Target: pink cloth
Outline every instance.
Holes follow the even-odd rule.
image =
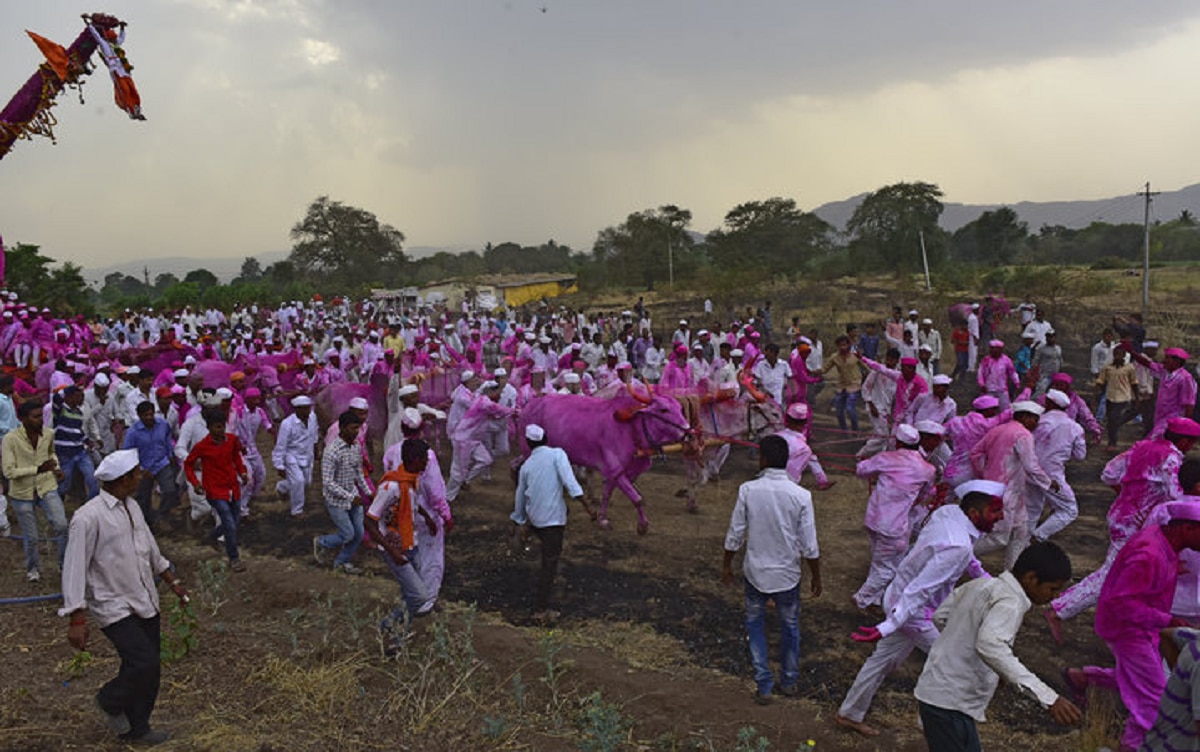
[[[1083,427],[1086,432],[1097,437],[1102,436],[1102,428],[1085,402],[1077,393],[1072,390],[1069,394],[1070,403],[1064,411],[1066,415]],[[1047,397],[1043,394],[1034,399],[1038,404],[1044,407]]]
[[[969,458],[970,452],[989,430],[1005,420],[1005,414],[1001,413],[989,419],[976,411],[953,418],[945,424],[945,438],[952,448],[952,453],[946,464],[944,477],[953,487],[974,477]]]
[[[1147,731],[1154,722],[1166,680],[1158,650],[1159,630],[1168,626],[1172,619],[1170,612],[1175,590],[1179,559],[1160,526],[1152,526],[1135,534],[1117,556],[1113,567],[1101,590],[1096,610],[1095,631],[1109,646],[1118,664],[1111,673],[1129,714],[1121,743],[1132,748],[1139,748]],[[1104,672],[1093,669],[1087,673],[1103,682]]]
[[[867,502],[864,524],[867,529],[883,535],[899,537],[907,541],[911,532],[909,512],[915,503],[924,498],[931,488],[936,475],[936,469],[922,457],[919,451],[912,449],[899,449],[881,453],[858,463],[855,474],[859,477],[871,480],[875,483]]]
[[[1086,458],[1087,449],[1082,427],[1074,421],[1062,410],[1049,410],[1041,418],[1037,427],[1033,433],[1038,460],[1043,470],[1051,477],[1065,485],[1065,463],[1071,459],[1082,460]]]
[[[691,387],[692,383],[691,369],[686,364],[682,367],[678,366],[675,361],[671,360],[664,366],[663,373],[656,391],[668,394],[687,392]]]
[[[789,451],[789,458],[786,470],[789,477],[799,485],[805,469],[810,470],[818,483],[823,485],[829,481],[814,452],[808,444],[804,435],[793,430],[785,428],[775,434],[787,440]]]
[[[970,452],[971,465],[977,478],[1001,482],[1007,484],[1004,496],[1004,519],[997,523],[993,532],[1002,533],[1027,523],[1027,510],[1023,496],[1026,483],[1031,483],[1043,489],[1049,489],[1052,480],[1041,467],[1036,454],[1033,436],[1021,423],[1011,420],[989,430]]]
[[[1007,395],[1009,383],[1019,388],[1020,381],[1012,361],[1007,355],[1002,354],[997,358],[993,358],[990,354],[980,360],[978,366],[977,381],[979,386],[988,393],[1003,392]]]
[[[893,423],[903,418],[909,407],[918,395],[929,391],[927,383],[922,377],[914,375],[911,381],[906,381],[901,370],[891,369],[885,365],[864,357],[860,360],[867,368],[891,379],[895,382],[896,390],[892,411]]]
[[[1128,531],[1127,537],[1141,528],[1151,511],[1160,504],[1183,497],[1183,490],[1179,484],[1178,473],[1184,458],[1182,452],[1169,441],[1160,438],[1140,441],[1124,454],[1124,471],[1120,478],[1121,490],[1111,507],[1107,517],[1111,530],[1118,529]],[[1118,464],[1119,457],[1109,464]]]
[[[1185,366],[1169,372],[1162,363],[1150,361],[1147,366],[1160,382],[1155,407],[1154,428],[1148,437],[1157,438],[1163,434],[1168,420],[1175,417],[1192,417],[1192,412],[1196,403],[1197,389],[1196,381]]]
[[[904,422],[914,425],[918,422],[928,420],[944,425],[956,416],[957,410],[957,402],[948,396],[943,399],[939,399],[930,391],[917,396],[910,406]]]
[[[1103,565],[1079,582],[1064,591],[1050,603],[1054,611],[1062,619],[1072,618],[1096,603],[1109,573],[1126,543],[1137,533],[1154,508],[1162,503],[1180,498],[1183,493],[1178,481],[1178,472],[1184,457],[1174,445],[1164,439],[1142,440],[1108,463],[1101,474],[1101,481],[1111,485],[1120,483],[1121,489],[1108,514],[1110,545]]]

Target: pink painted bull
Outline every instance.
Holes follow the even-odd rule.
[[[652,398],[624,395],[608,400],[581,395],[551,394],[530,401],[520,416],[518,431],[523,456],[528,456],[529,449],[524,439],[524,427],[533,422],[545,428],[548,444],[565,449],[572,464],[590,468],[602,473],[605,483],[598,520],[602,528],[608,529],[607,508],[613,489],[618,488],[629,497],[637,512],[639,534],[646,533],[649,525],[642,497],[632,482],[651,466],[650,453],[662,446],[682,441],[690,430],[678,401],[672,397],[659,396]]]
[[[346,382],[327,385],[318,392],[314,400],[315,409],[322,432],[348,408],[351,400],[360,396],[368,400],[367,436],[374,442],[383,442],[387,427],[387,374],[373,374],[369,384]]]

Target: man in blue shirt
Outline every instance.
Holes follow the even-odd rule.
[[[161,526],[167,522],[169,511],[178,504],[178,490],[176,484],[176,471],[173,462],[173,445],[170,428],[165,419],[156,415],[154,403],[144,400],[137,407],[138,420],[126,431],[122,449],[137,449],[140,467],[147,473],[139,483],[136,497],[148,525],[154,526],[156,518]],[[153,489],[156,482],[160,491],[160,503],[157,515],[153,509],[151,501]]]
[[[581,501],[586,512],[594,520],[596,515],[590,508],[572,469],[566,452],[560,448],[547,446],[545,432],[541,426],[530,423],[525,430],[525,437],[532,451],[520,468],[515,496],[515,508],[510,517],[514,523],[510,543],[517,551],[530,530],[540,539],[542,546],[542,562],[536,594],[533,619],[543,622],[553,621],[558,615],[557,611],[549,610],[549,597],[561,554],[567,515],[567,505],[562,497],[564,489],[573,497]]]

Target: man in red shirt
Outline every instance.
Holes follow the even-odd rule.
[[[954,349],[956,360],[956,366],[951,378],[957,379],[961,375],[967,375],[969,368],[969,359],[970,335],[965,322],[960,324],[952,331],[951,338]]]
[[[240,484],[248,483],[248,474],[242,457],[243,447],[237,436],[226,434],[227,414],[219,408],[205,408],[202,414],[210,434],[196,444],[185,460],[184,465],[186,477],[197,494],[203,494],[220,520],[220,524],[208,534],[209,543],[219,551],[219,537],[224,536],[225,549],[230,561],[231,569],[236,572],[244,571],[245,566],[240,560],[237,545],[237,505],[240,499]],[[196,462],[201,464],[201,477],[196,474]]]

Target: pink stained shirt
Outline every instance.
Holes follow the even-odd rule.
[[[784,428],[775,434],[785,439],[788,444],[789,452],[789,458],[786,470],[788,476],[799,485],[805,469],[810,470],[819,484],[823,485],[828,482],[828,478],[815,454],[803,434],[790,429]]]
[[[1033,436],[1022,424],[1013,419],[989,430],[970,452],[970,461],[976,477],[1007,484],[1004,496],[1004,519],[996,525],[996,532],[1005,532],[1028,520],[1028,510],[1023,498],[1026,482],[1046,490],[1050,487],[1052,480],[1041,467],[1037,457]]]
[[[896,386],[892,415],[894,419],[899,419],[906,414],[908,408],[916,398],[919,395],[929,391],[928,386],[924,379],[919,376],[914,375],[911,381],[905,381],[900,370],[889,368],[885,365],[864,357],[860,359],[867,368],[892,380]]]
[[[980,359],[978,365],[977,382],[981,388],[988,392],[1006,392],[1009,383],[1019,387],[1020,381],[1012,361],[1007,355],[1001,354],[999,358],[994,358],[990,355]]]
[[[668,394],[676,392],[685,392],[691,388],[691,371],[689,366],[679,367],[672,358],[665,366],[656,391]]]
[[[1074,420],[1088,433],[1098,437],[1103,433],[1102,428],[1085,402],[1078,394],[1073,391],[1069,393],[1070,403],[1064,411],[1067,416]],[[1045,406],[1046,396],[1042,394],[1034,400],[1040,405]],[[1019,395],[1018,399],[1023,399]]]
[[[874,480],[875,485],[868,499],[864,522],[867,529],[886,536],[904,538],[906,542],[911,532],[909,512],[915,503],[924,498],[932,486],[936,475],[936,468],[924,459],[918,450],[902,449],[883,452],[858,463],[856,473],[857,477]]]
[[[1095,618],[1095,633],[1105,640],[1118,640],[1140,635],[1157,635],[1159,631],[1169,625],[1172,618],[1170,612],[1176,585],[1178,569],[1178,554],[1171,546],[1160,526],[1154,525],[1136,533],[1120,551],[1102,586],[1097,603]]]
[[[1071,459],[1082,460],[1086,458],[1087,450],[1083,429],[1062,410],[1049,410],[1042,416],[1033,434],[1035,448],[1039,463],[1044,471],[1051,477],[1065,484],[1065,463]]]
[[[918,422],[928,420],[944,425],[957,415],[957,404],[955,400],[948,396],[943,399],[939,399],[930,391],[917,396],[909,407],[905,422],[914,425]]]
[[[1119,478],[1120,491],[1109,510],[1107,518],[1113,540],[1126,539],[1141,528],[1150,513],[1160,504],[1181,498],[1184,493],[1177,476],[1185,455],[1174,445],[1163,438],[1138,441],[1129,450],[1108,463],[1100,479],[1111,484],[1114,478]]]
[[[1147,366],[1159,381],[1159,387],[1155,409],[1154,428],[1149,438],[1157,438],[1163,434],[1169,419],[1175,417],[1190,417],[1196,403],[1197,389],[1196,381],[1185,366],[1169,372],[1163,364],[1151,361]]]

